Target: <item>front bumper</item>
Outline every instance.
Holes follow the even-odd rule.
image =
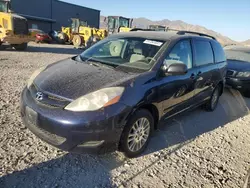
[[[62,150],[73,152],[88,153],[106,153],[117,149],[121,134],[126,121],[127,117],[131,110],[131,108],[123,104],[118,103],[99,111],[91,112],[73,112],[67,111],[62,108],[57,108],[40,103],[33,98],[27,88],[25,88],[22,93],[21,98],[21,116],[23,121],[27,128],[42,140]]]
[[[226,86],[231,87],[234,89],[236,89],[242,91],[246,91],[250,90],[250,79],[246,79],[232,78],[228,77],[227,79],[226,77]]]

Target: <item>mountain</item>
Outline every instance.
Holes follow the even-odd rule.
[[[241,44],[245,45],[250,46],[250,39],[248,40],[247,40],[241,43]]]
[[[180,20],[176,20],[172,21],[167,19],[157,21],[153,21],[146,18],[140,17],[142,18],[134,18],[133,21],[133,26],[135,27],[142,28],[146,28],[150,25],[156,25],[154,24],[161,25],[168,27],[172,29],[183,30],[193,31],[207,34],[216,37],[218,41],[224,45],[229,44],[236,44],[237,42],[212,30],[210,30],[204,27],[199,25],[195,25],[189,24]],[[105,16],[101,16],[100,21],[100,26],[101,28],[105,28],[106,27],[106,23],[104,21]]]

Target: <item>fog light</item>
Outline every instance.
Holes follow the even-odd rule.
[[[91,141],[85,142],[81,144],[78,145],[78,147],[97,147],[103,144],[104,142],[104,140],[100,141]]]

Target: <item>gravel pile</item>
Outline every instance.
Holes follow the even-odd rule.
[[[243,98],[238,91],[227,90],[224,94],[216,111],[210,114],[200,109],[186,113],[171,120],[165,121],[154,134],[147,151],[140,157],[133,159],[127,159],[122,154],[117,152],[100,156],[71,154],[59,150],[41,141],[35,136],[22,124],[19,112],[19,100],[21,91],[30,75],[37,68],[71,56],[81,51],[72,49],[72,46],[51,45],[41,44],[43,45],[32,44],[26,52],[17,52],[13,50],[0,51],[0,177],[0,187],[94,187],[129,187],[133,188],[150,187],[230,187],[234,188],[242,186],[246,173],[250,166],[250,118],[248,111],[250,104],[250,99]]]

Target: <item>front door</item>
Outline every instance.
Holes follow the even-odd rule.
[[[167,75],[160,80],[159,90],[160,98],[162,102],[163,112],[165,117],[169,117],[187,109],[192,106],[193,102],[194,93],[195,77],[196,79],[197,70],[193,68],[193,55],[191,45],[191,40],[187,39],[178,42],[173,48],[169,54],[167,54],[163,63],[163,64],[168,66],[173,63],[182,63],[186,64],[188,68],[188,72],[184,75]]]

